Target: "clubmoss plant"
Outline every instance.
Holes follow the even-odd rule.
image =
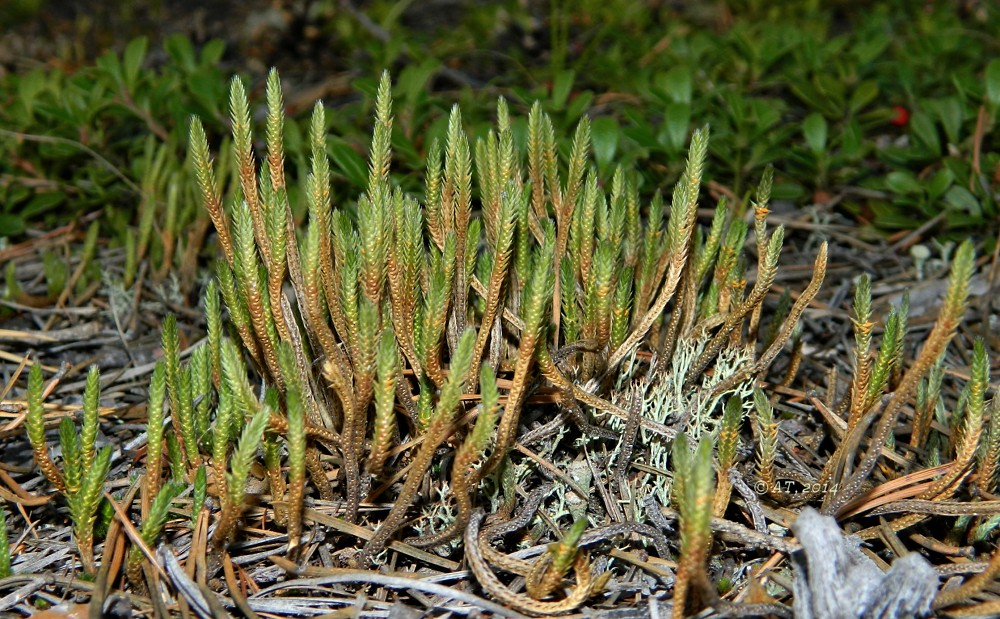
[[[220,546],[232,536],[239,518],[247,507],[245,486],[251,465],[255,457],[258,444],[267,425],[270,412],[267,408],[261,407],[245,426],[231,460],[230,469],[226,474],[227,493],[222,496],[222,510],[219,523],[213,537],[216,546]]]
[[[709,439],[703,439],[693,450],[683,435],[675,443],[672,453],[674,464],[674,475],[673,498],[677,505],[680,516],[681,551],[674,588],[673,618],[682,619],[700,611],[708,601],[705,596],[713,589],[709,583],[707,571],[707,562],[712,541],[710,524],[716,487],[713,481],[712,444]]]
[[[574,522],[558,542],[551,543],[544,558],[536,563],[533,569],[528,575],[526,583],[526,590],[531,597],[537,600],[543,599],[558,587],[575,562],[580,552],[579,545],[580,538],[587,528],[587,522],[584,518]]]
[[[205,134],[197,118],[191,122],[191,158],[205,207],[215,226],[221,251],[217,282],[206,294],[209,330],[207,362],[194,356],[188,370],[177,363],[174,324],[165,324],[166,381],[176,437],[191,472],[198,462],[198,434],[187,427],[194,395],[194,425],[214,423],[209,459],[222,509],[217,545],[236,529],[245,467],[255,454],[243,440],[230,457],[231,441],[245,421],[242,411],[270,410],[263,453],[277,522],[287,525],[293,549],[301,533],[301,505],[312,487],[320,498],[334,498],[320,449],[333,451],[343,463],[337,489],[346,503],[346,519],[357,520],[361,502],[390,491],[392,475],[404,475],[393,506],[355,560],[363,566],[379,555],[405,520],[426,474],[442,448],[455,454],[448,482],[456,509],[451,527],[418,543],[437,546],[459,535],[471,516],[480,482],[500,468],[514,446],[529,392],[547,382],[561,394],[559,401],[587,437],[618,438],[605,418],[629,419],[610,387],[634,381],[645,386],[639,401],[672,398],[662,417],[635,416],[644,434],[651,432],[662,453],[674,433],[665,423],[687,426],[694,434],[723,432],[725,466],[733,466],[739,423],[752,386],[783,348],[825,273],[825,248],[819,253],[810,285],[777,321],[764,321],[761,305],[774,279],[784,231],[766,227],[771,181],[770,171],[757,189],[753,229],[758,243],[758,279],[744,293],[742,248],[748,229],[741,221],[728,221],[726,202],[719,202],[707,233],[700,230],[695,218],[708,143],[708,129],[695,131],[687,164],[668,204],[658,194],[647,207],[641,203],[635,173],[618,168],[606,194],[590,158],[590,125],[586,116],[578,125],[567,158],[559,156],[552,122],[537,103],[529,110],[526,152],[518,150],[508,104],[498,102],[496,128],[471,146],[457,106],[451,112],[444,142],[429,144],[423,200],[405,194],[390,181],[393,120],[389,76],[379,81],[367,185],[353,210],[331,204],[323,106],[314,107],[309,138],[311,170],[305,182],[306,223],[295,223],[285,184],[281,82],[274,71],[267,79],[266,155],[255,155],[247,94],[238,78],[230,86],[237,199],[224,205]],[[241,353],[224,335],[217,294],[224,300]],[[635,362],[640,345],[657,351],[656,366]],[[761,322],[771,333],[761,354],[754,347]],[[268,394],[261,400],[247,382],[250,369]],[[717,406],[727,395],[735,403],[725,420]],[[502,375],[508,390],[501,404],[497,384]]]
[[[9,543],[7,529],[7,518],[5,509],[0,508],[0,578],[5,578],[13,574],[11,566],[11,549]]]
[[[96,452],[95,447],[99,418],[100,376],[97,366],[90,366],[83,395],[82,425],[79,431],[69,417],[63,417],[59,427],[60,446],[62,450],[62,467],[61,472],[50,458],[45,438],[41,366],[35,364],[29,372],[28,387],[28,411],[26,425],[36,462],[45,476],[65,497],[69,509],[73,533],[84,569],[91,575],[96,571],[93,554],[94,530],[98,509],[103,499],[103,489],[110,467],[113,448],[107,446]]]
[[[442,390],[439,401],[424,435],[424,440],[417,453],[401,493],[401,497],[409,498],[415,496],[417,484],[422,483],[423,476],[431,464],[437,448],[443,441],[457,411],[466,378],[469,370],[474,343],[474,333],[470,330],[466,330],[461,339],[449,372],[449,377]],[[397,500],[387,517],[380,525],[359,555],[357,562],[361,565],[366,565],[377,553],[381,552],[390,537],[401,524],[410,504]]]
[[[715,501],[713,505],[713,514],[721,517],[725,512],[729,502],[732,487],[729,477],[729,471],[735,465],[740,439],[740,432],[744,413],[742,402],[736,397],[732,397],[727,400],[716,440],[717,448],[718,462]]]
[[[879,414],[870,445],[861,462],[844,480],[834,474],[842,460],[843,451],[830,459],[820,479],[822,483],[837,480],[837,492],[828,494],[824,497],[824,512],[834,514],[860,493],[863,484],[879,459],[882,446],[894,428],[897,417],[905,403],[913,396],[919,384],[930,370],[954,336],[965,312],[968,295],[968,288],[974,265],[974,251],[971,241],[964,241],[955,253],[948,291],[938,317],[917,358],[911,366],[903,375],[891,397]],[[867,400],[867,390],[859,390],[859,396]],[[850,444],[845,440],[840,447]],[[979,430],[975,432],[978,439]],[[940,489],[936,483],[934,488]]]
[[[27,390],[28,411],[25,421],[27,435],[32,446],[34,459],[41,472],[58,491],[65,493],[67,488],[62,475],[49,454],[45,436],[43,378],[40,365],[34,364],[29,371]]]
[[[149,512],[143,520],[140,530],[140,534],[144,544],[151,548],[155,546],[156,542],[162,531],[168,517],[171,504],[184,488],[183,484],[171,482],[161,488],[149,507]],[[128,554],[125,571],[128,578],[135,586],[144,586],[141,568],[144,557],[142,552],[138,546],[133,545]]]
[[[146,463],[147,469],[145,481],[146,487],[145,491],[147,496],[154,497],[158,495],[162,480],[162,476],[164,436],[164,420],[163,411],[166,389],[166,365],[161,361],[155,365],[150,381],[148,393],[147,416],[147,450]]]
[[[761,389],[755,388],[753,393],[754,415],[754,431],[758,446],[757,453],[757,473],[759,478],[763,483],[763,487],[768,494],[774,494],[778,492],[776,481],[775,462],[777,454],[779,426],[774,417],[773,407]]]
[[[194,527],[203,508],[207,497],[208,485],[208,481],[207,472],[205,466],[200,466],[196,472],[194,479],[193,486],[191,516],[191,526]]]
[[[998,480],[998,468],[1000,468],[1000,398],[995,394],[990,403],[988,430],[984,438],[984,446],[980,453],[978,462],[979,478],[978,482],[980,487],[987,492],[994,493]]]
[[[294,367],[293,353],[286,341],[279,344],[279,360],[288,380],[285,394],[287,414],[288,472],[287,524],[290,552],[297,548],[302,529],[301,518],[306,479],[306,455],[305,406],[303,400],[304,388],[299,383]]]
[[[408,539],[408,543],[420,547],[436,546],[460,536],[471,516],[473,501],[473,492],[471,487],[471,478],[488,447],[496,425],[499,396],[493,371],[488,367],[482,367],[480,374],[480,391],[482,402],[475,424],[455,454],[451,475],[452,484],[451,492],[457,506],[457,512],[446,529],[435,535]]]

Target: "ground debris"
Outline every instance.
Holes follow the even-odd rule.
[[[938,578],[931,565],[920,555],[912,553],[895,561],[888,573],[883,573],[874,562],[859,550],[859,539],[845,537],[832,517],[824,516],[812,508],[805,508],[792,527],[804,549],[791,555],[795,573],[794,590],[794,610],[796,619],[907,619],[929,616],[932,602],[938,590]]]

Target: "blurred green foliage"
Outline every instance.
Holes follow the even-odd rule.
[[[750,0],[679,4],[629,0],[467,3],[460,9],[381,0],[344,12],[342,3],[320,0],[308,3],[303,17],[318,39],[349,55],[353,90],[364,96],[339,98],[329,119],[328,151],[334,166],[334,197],[352,195],[366,184],[365,141],[378,70],[390,66],[395,76],[396,122],[393,135],[397,179],[405,189],[418,191],[425,151],[431,140],[444,138],[449,106],[460,102],[471,136],[484,135],[498,93],[519,113],[539,99],[562,135],[586,113],[592,117],[595,159],[601,178],[610,179],[610,161],[643,162],[642,192],[668,186],[680,173],[683,149],[694,127],[707,123],[712,129],[710,180],[733,195],[738,210],[767,164],[776,167],[774,197],[804,204],[833,200],[861,222],[884,230],[911,229],[940,216],[940,229],[961,232],[996,223],[1000,149],[995,132],[1000,96],[999,44],[1000,10],[986,4],[961,10],[949,2],[798,3],[777,5]],[[183,248],[171,248],[202,215],[196,210],[189,167],[184,162],[188,117],[199,115],[227,158],[224,45],[216,40],[199,48],[177,34],[153,51],[142,37],[74,72],[40,69],[0,76],[0,237],[18,237],[29,227],[49,227],[71,215],[103,208],[111,243],[126,245],[128,233],[138,233],[138,255],[180,260]],[[307,159],[301,146],[304,127],[296,107],[286,137],[291,192],[297,191]],[[513,127],[517,140],[525,141],[524,121]],[[21,13],[31,13],[34,2],[19,2]]]

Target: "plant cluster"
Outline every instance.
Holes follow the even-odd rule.
[[[93,551],[95,524],[99,507],[103,498],[103,488],[111,465],[112,447],[107,446],[97,451],[94,446],[98,431],[99,413],[98,406],[100,394],[99,372],[96,366],[92,366],[88,374],[82,410],[82,427],[78,431],[70,417],[64,417],[59,427],[59,442],[62,452],[62,468],[58,467],[50,456],[45,438],[43,391],[43,379],[40,366],[36,364],[29,371],[27,396],[28,409],[25,421],[26,429],[33,451],[35,461],[49,482],[65,496],[73,526],[73,532],[84,568],[89,574],[95,571]]]
[[[800,320],[826,275],[827,246],[820,245],[805,289],[766,306],[778,272],[785,229],[766,225],[775,186],[772,168],[764,168],[746,219],[723,197],[703,227],[696,216],[709,150],[708,128],[696,129],[672,195],[644,197],[637,173],[616,165],[585,115],[565,142],[539,102],[519,121],[500,98],[494,127],[471,142],[458,106],[452,109],[441,141],[429,139],[424,184],[417,194],[395,184],[392,88],[384,73],[375,92],[375,126],[362,193],[354,204],[334,201],[325,109],[317,103],[309,121],[302,187],[291,187],[281,84],[275,71],[267,78],[264,153],[255,151],[251,107],[241,79],[233,78],[229,96],[233,135],[216,164],[201,120],[190,122],[190,174],[221,248],[214,279],[203,294],[208,337],[182,362],[177,320],[168,316],[162,330],[163,358],[153,371],[148,397],[142,526],[127,559],[126,574],[136,589],[150,585],[142,568],[184,488],[193,486],[191,527],[199,530],[213,513],[212,546],[220,555],[239,537],[245,512],[257,503],[287,534],[290,559],[308,561],[304,538],[309,500],[341,501],[345,521],[369,525],[362,544],[337,540],[341,563],[366,568],[379,563],[392,541],[442,549],[463,536],[465,558],[486,593],[525,613],[552,614],[577,608],[607,585],[617,565],[602,563],[596,576],[583,545],[625,533],[647,536],[663,559],[669,542],[660,542],[667,517],[680,519],[679,557],[673,586],[675,618],[725,604],[711,582],[713,531],[737,503],[767,539],[768,507],[814,504],[843,520],[904,511],[903,517],[859,531],[864,540],[906,529],[934,516],[959,516],[949,537],[977,543],[989,539],[1000,520],[974,498],[994,492],[1000,455],[1000,404],[988,404],[989,360],[983,342],[972,345],[969,378],[955,404],[942,396],[946,352],[965,314],[974,261],[972,242],[962,243],[951,260],[951,282],[936,322],[913,359],[907,354],[907,301],[889,312],[877,348],[869,278],[859,278],[855,296],[853,373],[845,387],[830,373],[824,399],[811,398],[829,430],[828,462],[804,464],[780,434],[788,412],[779,395],[797,381],[801,357]],[[61,468],[45,446],[42,373],[36,364],[29,373],[27,431],[40,471],[65,496],[83,567],[94,573],[94,530],[112,454],[96,447],[98,373],[88,374],[80,433],[67,418],[60,424]],[[526,456],[537,444],[552,461],[561,486],[551,523],[567,531],[534,563],[511,557],[491,545],[506,531],[526,525],[545,502],[537,468]],[[938,596],[937,607],[949,608],[977,596],[1000,569],[1000,553],[995,553],[984,574]],[[603,444],[612,463],[605,476],[565,476],[580,450]],[[436,497],[445,521],[431,534],[409,520]],[[522,575],[528,585],[522,594],[495,576],[494,569]],[[585,504],[565,509],[571,489]],[[519,506],[517,487],[536,489]],[[586,502],[595,486],[603,490],[601,502]],[[484,522],[480,506],[501,516]]]
[[[757,281],[747,290],[743,246],[749,226],[729,219],[725,201],[718,203],[710,228],[702,230],[695,216],[708,139],[707,129],[696,132],[687,165],[668,205],[659,195],[643,207],[631,172],[618,168],[606,194],[590,161],[590,124],[580,122],[568,158],[559,155],[551,122],[536,104],[530,113],[527,155],[516,147],[506,102],[497,105],[497,128],[471,147],[455,107],[445,143],[431,147],[422,202],[390,184],[391,97],[387,74],[379,85],[368,185],[353,214],[331,204],[322,105],[313,109],[311,170],[307,184],[308,226],[299,239],[285,187],[281,92],[276,72],[268,80],[267,152],[256,165],[246,95],[238,78],[232,81],[233,153],[239,184],[235,199],[224,207],[201,122],[191,122],[192,162],[223,253],[205,297],[208,338],[182,365],[175,318],[163,322],[163,359],[153,372],[148,409],[145,497],[157,497],[143,533],[155,537],[176,487],[162,485],[164,452],[177,481],[205,480],[220,509],[213,537],[217,549],[232,539],[248,501],[246,481],[261,444],[275,520],[287,528],[293,557],[300,545],[307,474],[318,499],[337,497],[329,476],[331,456],[341,470],[336,482],[348,522],[358,520],[360,506],[394,490],[392,505],[362,548],[345,560],[368,567],[403,527],[431,466],[451,460],[450,499],[455,505],[454,521],[442,532],[408,543],[435,547],[461,535],[481,498],[479,482],[505,465],[518,438],[528,395],[546,389],[588,440],[619,438],[603,420],[609,416],[623,419],[632,442],[640,426],[664,446],[678,430],[614,403],[613,384],[625,380],[646,386],[675,381],[680,389],[711,391],[711,403],[766,374],[824,277],[825,247],[817,257],[813,282],[783,314],[766,321],[772,335],[758,353],[754,335],[761,324],[762,303],[776,272],[784,232],[765,229],[770,175],[760,184],[756,205]],[[551,558],[556,568],[534,594],[547,597],[576,557],[574,541]],[[687,346],[694,333],[710,333],[683,372],[669,362],[673,351]],[[709,403],[690,420],[675,408],[674,427],[705,426],[714,411]],[[54,467],[37,446],[38,462],[60,489]],[[721,364],[726,349],[742,347],[741,364]],[[636,361],[638,348],[656,349],[659,361]],[[698,377],[712,371],[718,380],[700,390]],[[220,295],[228,312],[232,339],[226,337]],[[169,404],[172,432],[164,433],[164,403]],[[618,456],[624,473],[631,453]],[[263,389],[252,388],[250,367]],[[737,432],[729,413],[722,425]]]

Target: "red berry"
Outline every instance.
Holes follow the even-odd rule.
[[[909,111],[904,107],[900,105],[896,105],[892,107],[895,114],[889,123],[895,126],[904,126],[908,123],[910,115]]]

